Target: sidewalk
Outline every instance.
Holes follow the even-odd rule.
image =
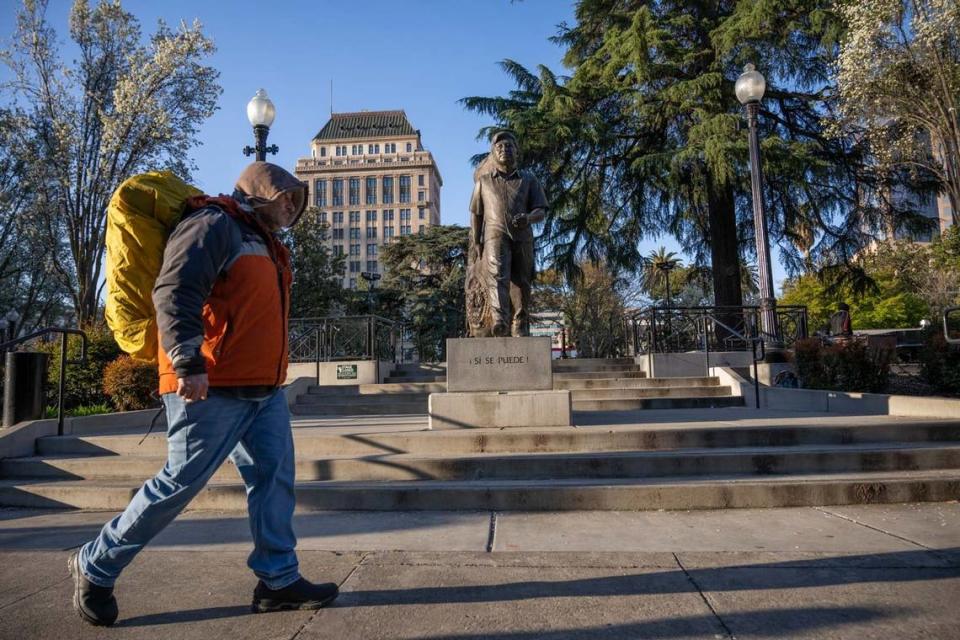
[[[92,537],[110,513],[0,510],[0,639],[149,638],[185,640],[429,638],[433,640],[558,640],[562,638],[907,638],[960,639],[960,503],[904,505],[684,512],[578,512],[550,513],[430,512],[343,512],[298,514],[296,520],[303,573],[311,579],[341,582],[342,595],[331,609],[252,616],[247,612],[254,580],[244,565],[250,539],[244,513],[187,513],[176,521],[131,566],[116,586],[121,618],[113,629],[85,626],[70,607],[71,582],[65,565],[70,549]]]

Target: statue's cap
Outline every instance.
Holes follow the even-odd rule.
[[[499,141],[505,139],[509,139],[516,143],[517,143],[517,139],[515,133],[507,129],[502,129],[495,132],[490,138],[491,144],[495,144]]]

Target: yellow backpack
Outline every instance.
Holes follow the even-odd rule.
[[[154,363],[157,359],[158,337],[156,318],[151,293],[162,264],[164,249],[169,235],[181,218],[188,198],[203,193],[168,171],[153,171],[131,177],[123,182],[114,193],[108,205],[106,235],[106,280],[107,290],[105,319],[121,349],[137,360]]]

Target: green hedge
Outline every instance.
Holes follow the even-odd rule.
[[[110,400],[103,390],[104,371],[108,364],[120,356],[122,352],[114,340],[109,330],[104,327],[85,329],[88,339],[87,362],[82,365],[67,365],[65,380],[65,409],[72,409],[77,407],[110,404]],[[60,373],[59,369],[61,340],[58,334],[50,341],[33,343],[30,349],[50,353],[48,372],[47,405],[56,406]],[[67,360],[80,360],[82,340],[78,336],[68,336]]]

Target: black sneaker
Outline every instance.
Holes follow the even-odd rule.
[[[260,580],[255,588],[251,610],[255,613],[260,613],[287,610],[300,610],[319,609],[333,601],[338,595],[338,587],[335,583],[314,584],[302,578],[288,586],[278,590],[271,590]]]
[[[78,553],[74,552],[68,560],[68,567],[74,582],[73,606],[78,612],[81,618],[92,625],[103,626],[110,626],[115,622],[118,616],[118,607],[116,599],[113,595],[113,588],[99,586],[89,581],[80,570],[79,564]]]

